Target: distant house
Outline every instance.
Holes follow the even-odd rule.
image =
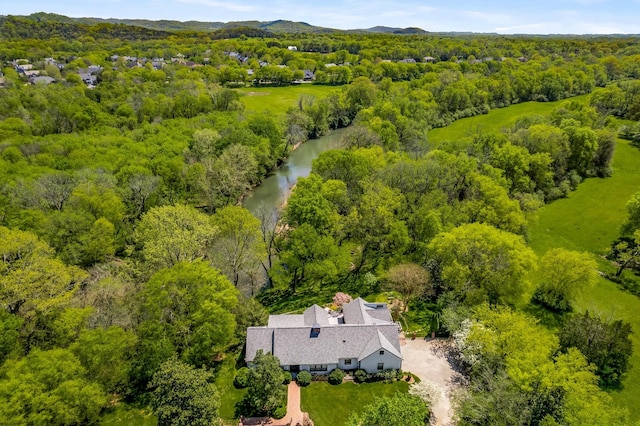
[[[55,79],[49,76],[34,76],[29,79],[29,82],[34,85],[48,85],[56,81],[55,80]]]
[[[337,313],[313,304],[301,314],[293,315],[270,315],[267,326],[259,327],[248,327],[247,334],[246,361],[250,366],[258,350],[271,353],[278,358],[283,369],[294,373],[304,370],[321,374],[328,373],[337,368],[348,370],[362,369],[370,373],[391,369],[400,369],[403,360],[400,348],[398,326],[393,322],[386,303],[368,303],[360,297],[343,306],[343,312]]]
[[[25,76],[31,78],[39,75],[41,71],[39,70],[27,70],[23,71],[23,73]]]
[[[402,63],[416,63],[416,60],[413,58],[405,58],[407,59],[403,59],[398,62]]]
[[[424,62],[435,62],[435,58],[431,56],[427,56],[423,58]]]
[[[313,81],[315,78],[315,74],[310,70],[303,70],[304,74],[303,79],[303,81]]]
[[[292,51],[296,51],[298,50],[297,47],[298,46],[288,46],[288,50]]]
[[[94,86],[98,83],[98,79],[97,76],[89,73],[79,73],[79,75],[82,81],[88,86]]]

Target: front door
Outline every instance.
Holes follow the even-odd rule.
[[[299,365],[290,365],[290,367],[289,369],[292,374],[294,373],[298,373],[300,370],[300,369]]]

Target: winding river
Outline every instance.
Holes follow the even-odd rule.
[[[283,204],[299,178],[308,176],[310,174],[313,160],[317,158],[321,153],[333,149],[340,148],[340,138],[345,129],[332,130],[329,134],[320,138],[307,141],[291,152],[286,162],[268,176],[260,185],[255,188],[253,192],[244,199],[243,205],[255,215],[257,210],[260,205],[264,204],[275,210],[279,209]]]

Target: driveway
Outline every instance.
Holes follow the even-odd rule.
[[[460,375],[452,369],[445,355],[445,349],[448,344],[446,340],[437,339],[433,340],[415,339],[401,339],[400,343],[403,357],[402,370],[411,372],[417,376],[424,382],[430,383],[437,388],[441,394],[432,403],[431,410],[435,420],[435,425],[446,426],[452,424],[452,416],[451,393],[455,386],[454,380]]]

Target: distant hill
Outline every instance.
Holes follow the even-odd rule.
[[[93,25],[106,23],[133,26],[159,31],[196,31],[200,32],[236,28],[253,28],[274,33],[322,33],[339,32],[343,30],[315,26],[304,22],[297,22],[286,20],[264,21],[248,20],[250,21],[216,22],[163,20],[127,19],[82,17],[74,18],[52,13],[40,12],[20,17],[38,22]],[[419,28],[397,28],[381,26],[377,26],[368,29],[346,30],[350,32],[385,33],[394,34],[423,34],[427,32]]]
[[[425,34],[428,32],[420,28],[415,27],[401,28],[388,27],[384,26],[377,26],[366,29],[356,30],[354,31],[377,33],[402,34]]]

